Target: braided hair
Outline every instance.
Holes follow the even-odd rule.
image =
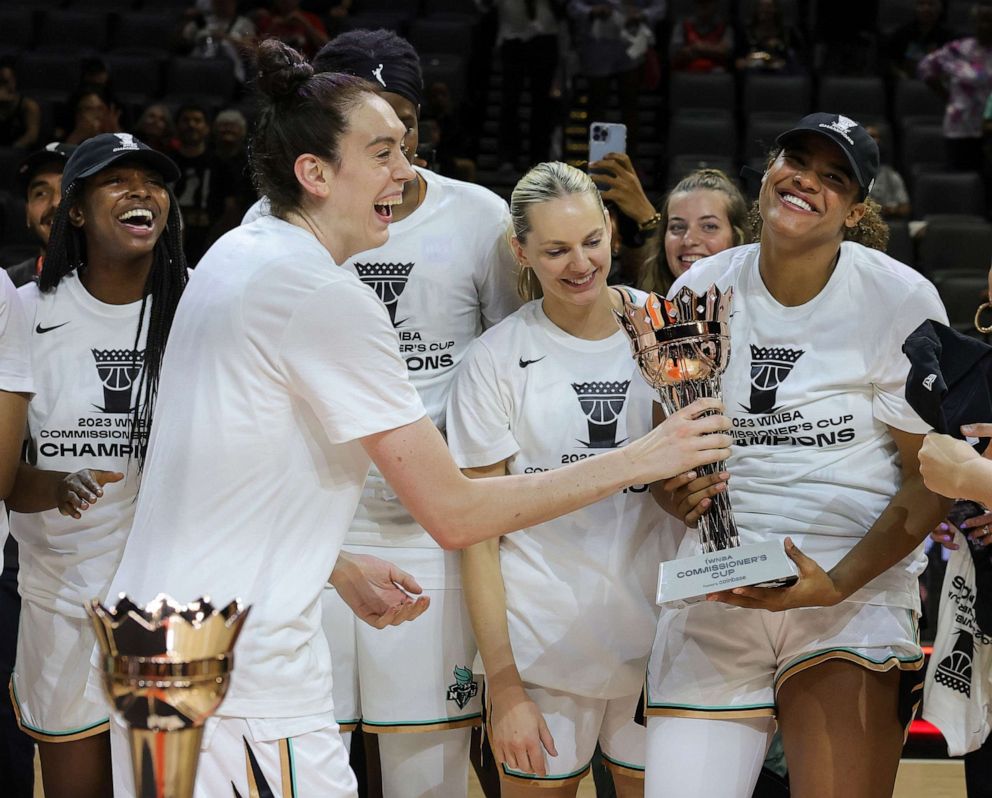
[[[164,349],[180,297],[188,280],[187,266],[181,239],[182,224],[178,203],[171,189],[166,188],[170,202],[166,226],[154,247],[152,265],[145,283],[131,363],[132,368],[138,369],[140,365],[138,348],[145,320],[146,307],[151,304],[143,361],[136,393],[138,398],[132,410],[129,442],[137,456],[140,474],[143,467],[153,416]],[[39,279],[39,288],[44,293],[54,292],[63,278],[73,273],[82,274],[86,268],[86,241],[84,231],[71,223],[68,212],[81,200],[84,181],[74,181],[66,190],[53,220],[49,243]]]

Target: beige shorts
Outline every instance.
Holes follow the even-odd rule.
[[[322,624],[332,653],[334,713],[343,732],[352,731],[360,722],[365,731],[376,733],[435,731],[481,724],[481,684],[471,671],[477,650],[461,588],[423,589],[432,601],[427,611],[410,623],[378,630],[358,620],[332,587],[322,591]],[[365,551],[396,562],[416,577],[417,567],[395,556],[405,551],[421,556],[445,555],[444,551],[350,547],[351,551]]]
[[[644,777],[646,729],[633,720],[643,692],[613,699],[593,698],[526,684],[526,693],[542,713],[559,754],[555,758],[545,753],[546,777],[516,771],[502,764],[501,778],[552,786],[561,786],[579,781],[588,774],[597,742],[609,769],[638,778]]]
[[[711,718],[743,718],[775,715],[775,695],[785,681],[797,673],[831,659],[844,659],[871,670],[886,671],[894,668],[917,672],[925,662],[918,640],[917,617],[911,610],[880,605],[843,602],[833,607],[799,608],[777,613],[732,607],[718,602],[701,602],[672,609],[662,609],[648,669],[646,714]]]
[[[86,687],[96,640],[91,622],[85,618],[69,617],[40,607],[28,601],[23,601],[21,608],[15,667],[10,682],[12,702],[21,729],[35,739],[44,742],[69,742],[106,732],[108,728],[109,702],[87,696]]]

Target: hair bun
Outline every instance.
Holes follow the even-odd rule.
[[[293,97],[296,92],[314,73],[314,69],[298,51],[276,39],[266,39],[259,45],[257,53],[257,64],[258,68],[257,89],[274,102]]]

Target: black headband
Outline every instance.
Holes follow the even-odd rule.
[[[331,64],[335,70],[349,73],[367,80],[383,90],[397,94],[407,99],[417,107],[421,106],[423,91],[423,80],[419,67],[402,61],[388,61],[371,56],[363,55],[347,59],[335,58]]]

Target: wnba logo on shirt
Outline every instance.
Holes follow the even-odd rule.
[[[573,383],[572,386],[577,395],[580,406],[587,421],[589,441],[578,441],[588,448],[597,449],[614,448],[625,441],[616,441],[618,419],[623,409],[630,380],[625,381]]]
[[[771,414],[780,409],[775,406],[777,390],[793,369],[799,358],[804,354],[804,350],[794,350],[780,347],[772,348],[757,347],[753,343],[750,347],[752,360],[751,365],[751,386],[750,407],[741,405],[746,412],[757,415]]]
[[[411,272],[415,263],[356,263],[355,267],[360,280],[374,290],[377,295],[386,307],[394,327],[399,327],[408,319],[396,320],[396,314],[398,301],[407,284]]]
[[[92,353],[95,359],[97,371],[102,384],[105,406],[97,409],[106,413],[119,413],[126,414],[132,412],[132,392],[134,384],[143,366],[144,351],[128,350],[102,350],[92,349]]]
[[[952,651],[937,666],[934,678],[936,683],[963,694],[967,697],[971,697],[972,665],[974,649],[973,635],[964,629],[958,629],[958,638]]]

